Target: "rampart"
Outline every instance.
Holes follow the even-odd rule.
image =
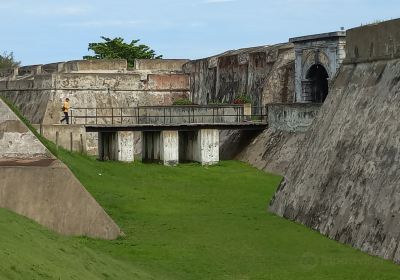
[[[269,208],[279,215],[306,225],[333,239],[346,243],[374,255],[400,262],[399,237],[400,230],[399,173],[398,159],[400,154],[399,143],[400,132],[398,122],[399,117],[400,63],[400,19],[347,30],[347,57],[331,86],[330,92],[318,115],[305,137],[302,147],[295,156]]]

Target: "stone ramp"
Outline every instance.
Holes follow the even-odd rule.
[[[67,235],[74,235],[105,239],[116,239],[121,233],[120,229],[95,200],[80,183],[66,166],[54,157],[8,107],[4,102],[0,99],[0,207],[5,208],[32,219],[41,224],[59,233]]]
[[[270,210],[281,216],[301,223],[326,235],[330,238],[346,243],[374,255],[400,262],[400,121],[400,52],[392,47],[400,45],[400,19],[375,25],[358,28],[348,31],[347,61],[342,66],[332,86],[329,95],[311,128],[307,133],[301,149],[295,156],[270,206]]]
[[[302,144],[305,134],[304,132],[290,132],[278,130],[270,128],[261,133],[235,157],[237,158],[235,159],[246,162],[259,169],[277,174],[284,175],[298,150],[302,148]]]

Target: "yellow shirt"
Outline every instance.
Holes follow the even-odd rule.
[[[69,103],[70,102],[65,101],[63,107],[63,112],[68,112],[69,108],[70,108]]]

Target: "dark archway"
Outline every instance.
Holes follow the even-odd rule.
[[[320,103],[324,102],[328,94],[328,79],[329,77],[327,72],[325,68],[320,64],[313,64],[315,65],[311,66],[307,73],[306,78],[310,82],[310,86],[312,102]]]

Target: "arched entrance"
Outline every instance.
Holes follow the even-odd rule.
[[[311,102],[319,103],[323,103],[325,100],[328,94],[328,80],[329,76],[325,68],[320,64],[315,64],[311,66],[307,72],[306,77],[308,83],[310,98],[311,96]]]

